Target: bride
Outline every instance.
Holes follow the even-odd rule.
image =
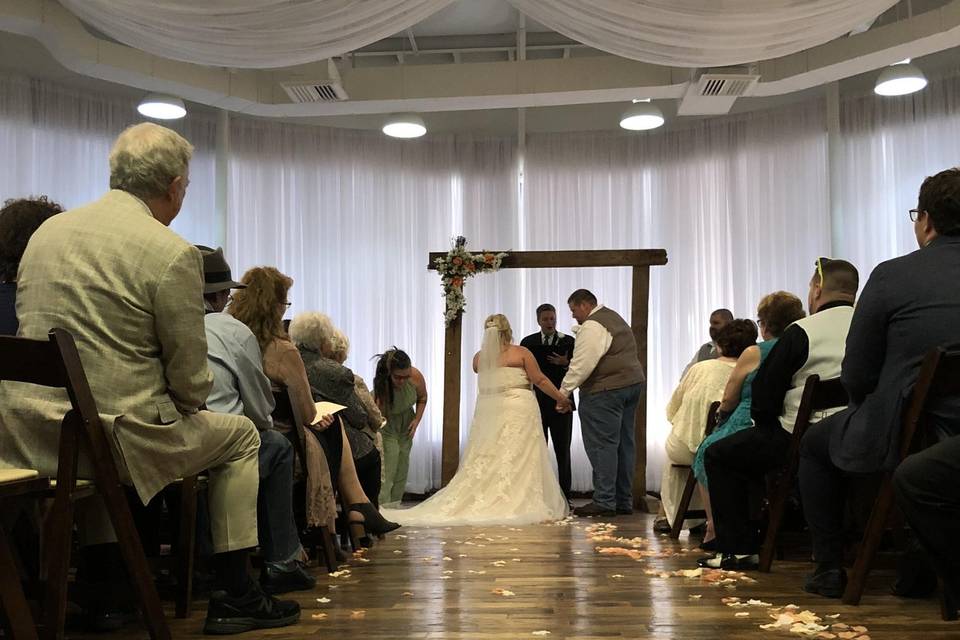
[[[456,525],[530,524],[561,519],[568,514],[567,503],[552,468],[542,429],[538,404],[530,384],[535,385],[564,406],[569,406],[566,399],[542,372],[530,350],[512,344],[512,330],[505,315],[495,314],[487,317],[481,350],[473,358],[473,369],[479,373],[479,392],[467,446],[458,471],[447,486],[425,501],[409,509],[381,509],[385,518],[407,525],[437,526]]]

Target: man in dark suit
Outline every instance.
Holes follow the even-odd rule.
[[[931,349],[960,342],[960,244],[960,169],[949,169],[926,179],[920,189],[917,208],[909,211],[920,250],[877,265],[865,286],[851,322],[840,377],[851,399],[848,408],[811,426],[802,441],[799,478],[804,510],[813,538],[817,568],[804,585],[806,591],[830,597],[841,596],[847,579],[842,567],[845,484],[851,474],[865,474],[893,468],[897,463],[902,410],[914,384],[922,358]],[[947,401],[933,410],[939,437],[960,433],[960,405]]]
[[[551,304],[542,304],[536,309],[537,320],[542,331],[526,336],[521,342],[521,346],[528,348],[534,355],[543,373],[559,388],[569,365],[573,353],[575,342],[573,337],[562,334],[556,330],[556,310]],[[571,471],[570,450],[572,435],[572,413],[557,413],[556,402],[537,388],[536,390],[544,431],[545,438],[552,441],[558,464],[559,482],[565,496],[570,500],[571,484]]]

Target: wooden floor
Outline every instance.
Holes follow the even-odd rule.
[[[936,600],[905,601],[889,595],[890,573],[875,575],[861,607],[850,607],[801,592],[802,577],[811,565],[801,562],[777,563],[772,574],[751,574],[745,579],[713,572],[689,577],[673,573],[694,568],[701,553],[689,549],[685,533],[679,542],[651,535],[651,516],[637,515],[608,520],[618,528],[610,532],[590,520],[578,519],[551,526],[460,528],[402,528],[360,558],[351,559],[341,573],[329,576],[319,571],[316,591],[293,594],[304,610],[300,624],[288,628],[244,634],[240,637],[371,639],[427,638],[431,639],[580,638],[814,638],[790,632],[791,620],[817,614],[820,626],[833,625],[821,637],[886,639],[921,638],[928,640],[960,638],[960,623],[940,622]],[[198,602],[198,611],[188,620],[171,620],[174,638],[201,637],[205,603]],[[146,635],[134,626],[115,638],[140,638]],[[779,614],[784,627],[764,630],[759,625],[773,623]],[[761,603],[745,605],[751,598]]]

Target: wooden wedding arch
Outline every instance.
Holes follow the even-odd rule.
[[[650,267],[664,265],[668,262],[665,249],[640,250],[529,251],[509,253],[502,261],[501,268],[580,268],[603,267],[632,267],[631,326],[637,342],[639,360],[647,372],[647,339]],[[459,430],[462,342],[462,316],[452,321],[447,327],[445,337],[442,456],[442,485],[446,485],[456,472],[459,460]],[[646,461],[646,394],[642,395],[637,409],[636,420],[636,444],[637,450],[634,486],[634,506],[644,510],[646,489],[645,475]],[[446,252],[429,253],[428,269],[436,270],[435,259],[446,257]]]

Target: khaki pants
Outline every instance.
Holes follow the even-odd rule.
[[[667,455],[661,481],[661,500],[666,518],[672,525],[677,514],[676,514],[690,470],[685,468],[674,468],[672,464],[689,465],[693,464],[694,454],[688,448],[671,433],[666,440],[665,447]],[[699,495],[696,491],[690,505],[690,510],[698,510],[703,509]],[[698,519],[688,526],[695,526],[703,521]]]
[[[257,500],[259,485],[259,472],[258,461],[260,437],[252,421],[242,416],[203,411],[183,418],[184,427],[192,430],[194,447],[179,452],[177,462],[173,465],[181,471],[184,477],[208,470],[209,507],[214,554],[258,546],[257,525]],[[82,544],[87,545],[117,541],[102,499],[95,497],[78,503],[77,514]],[[164,464],[163,456],[157,456],[156,465]]]

